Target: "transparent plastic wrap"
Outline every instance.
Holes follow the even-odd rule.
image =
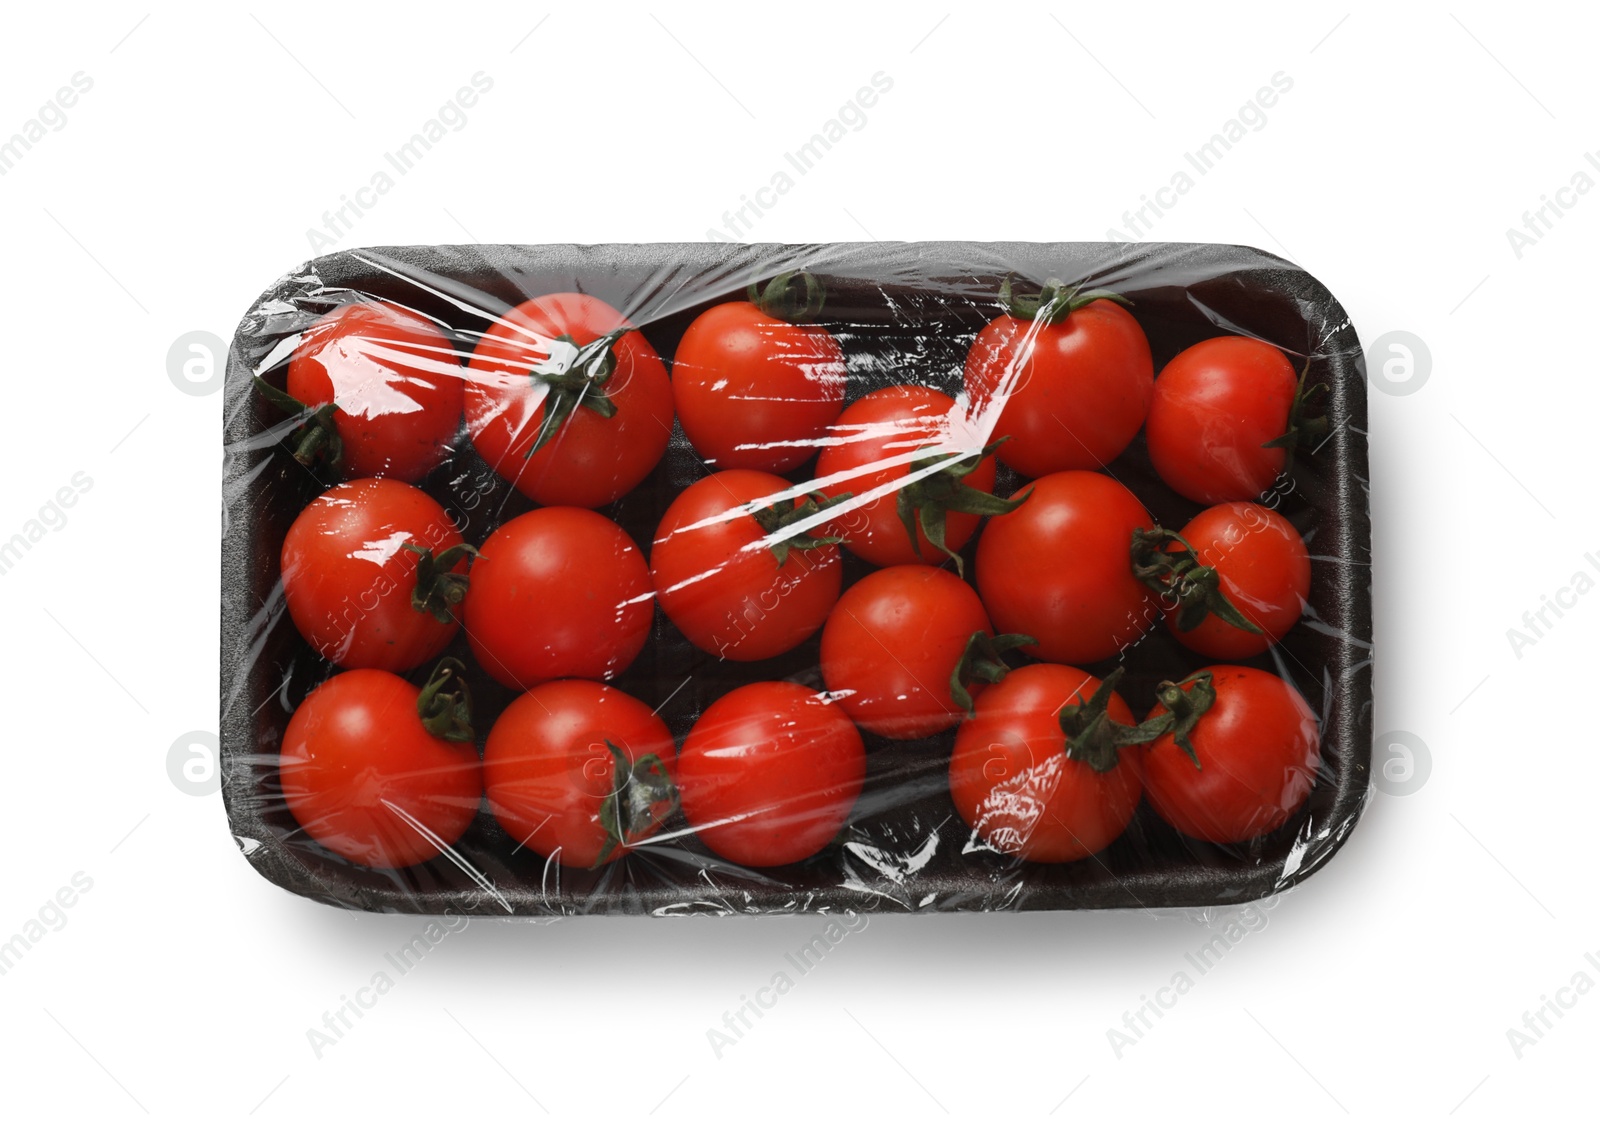
[[[1278,257],[1232,245],[932,244],[487,246],[370,249],[322,256],[275,283],[247,312],[229,351],[224,435],[221,731],[223,793],[232,830],[250,863],[278,886],[331,904],[390,912],[512,914],[997,910],[1231,905],[1281,892],[1324,865],[1352,831],[1369,791],[1372,667],[1364,363],[1351,320],[1320,282]]]

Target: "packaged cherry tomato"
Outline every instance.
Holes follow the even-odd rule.
[[[251,304],[231,345],[226,379],[221,726],[223,795],[233,835],[269,881],[327,904],[385,912],[539,915],[1209,907],[1262,899],[1325,866],[1354,829],[1371,789],[1372,639],[1364,359],[1352,321],[1321,283],[1288,262],[1254,249],[1205,244],[877,244],[408,247],[345,251],[302,264]]]

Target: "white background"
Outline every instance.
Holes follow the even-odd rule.
[[[1105,5],[928,7],[922,5],[726,4],[469,10],[467,5],[105,7],[31,5],[8,12],[0,77],[0,138],[19,128],[79,70],[94,86],[0,181],[0,308],[8,313],[0,541],[19,531],[80,470],[93,487],[0,583],[6,636],[0,937],[22,927],[78,871],[94,886],[0,981],[0,1117],[300,1125],[343,1120],[767,1122],[1138,1121],[1336,1123],[1350,1117],[1490,1124],[1590,1103],[1600,992],[1586,996],[1518,1059],[1506,1035],[1600,950],[1592,870],[1597,785],[1593,642],[1600,596],[1586,596],[1519,658],[1505,634],[1600,552],[1594,500],[1594,259],[1600,192],[1585,196],[1519,257],[1505,235],[1600,150],[1590,25],[1571,7]],[[1280,70],[1293,91],[1152,230],[1151,239],[1250,243],[1290,256],[1320,277],[1351,311],[1364,342],[1403,329],[1428,343],[1433,366],[1413,395],[1371,394],[1379,732],[1407,730],[1431,751],[1431,774],[1413,795],[1377,794],[1349,845],[1118,1058],[1105,1032],[1182,968],[1209,928],[1181,914],[874,917],[718,1060],[705,1035],[817,928],[816,920],[575,920],[542,926],[478,921],[447,941],[319,1060],[305,1033],[378,970],[417,923],[341,912],[289,896],[259,879],[233,845],[218,796],[185,796],[166,772],[174,738],[215,727],[220,396],[187,395],[168,379],[166,352],[179,335],[201,329],[226,339],[253,296],[310,254],[307,233],[478,70],[494,89],[339,245],[699,239],[880,69],[894,89],[753,231],[754,240],[1100,239]]]

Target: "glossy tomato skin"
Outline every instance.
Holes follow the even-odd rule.
[[[1144,422],[1155,386],[1150,344],[1135,318],[1115,302],[1100,298],[1074,311],[1056,325],[1021,320],[1006,313],[979,332],[967,356],[963,383],[973,410],[993,435],[1011,437],[998,451],[1000,459],[1028,478],[1064,470],[1094,470],[1112,461],[1128,446]]]
[[[325,658],[345,668],[375,668],[395,672],[411,669],[436,657],[453,638],[459,626],[454,618],[445,623],[412,607],[419,555],[403,547],[410,544],[429,549],[435,557],[463,540],[444,508],[423,491],[394,478],[356,480],[333,488],[311,502],[292,523],[281,550],[280,564],[286,602],[292,619],[303,638]],[[469,567],[464,559],[452,571],[463,573]]]
[[[841,592],[842,576],[840,552],[832,545],[806,549],[791,548],[783,565],[763,542],[768,535],[746,507],[760,499],[792,496],[796,490],[788,480],[760,471],[732,470],[719,472],[688,486],[671,504],[659,524],[652,551],[652,578],[662,610],[685,637],[699,649],[726,659],[752,661],[780,655],[801,644],[821,627]]]
[[[1298,810],[1313,787],[1320,760],[1318,720],[1297,690],[1276,675],[1251,668],[1218,664],[1210,667],[1217,699],[1189,734],[1200,763],[1199,769],[1169,735],[1150,744],[1144,763],[1146,788],[1151,805],[1164,821],[1187,836],[1221,845],[1242,842],[1278,829]],[[1159,702],[1150,717],[1167,712]],[[1192,685],[1193,674],[1183,684]]]
[[[1103,773],[1067,755],[1067,742],[1059,721],[1060,710],[1070,704],[1087,702],[1100,687],[1100,680],[1077,668],[1053,664],[1033,664],[1016,669],[977,695],[974,717],[960,725],[950,765],[950,791],[958,813],[976,835],[997,850],[1030,861],[1059,863],[1083,859],[1106,848],[1124,832],[1140,800],[1140,747],[1120,749],[1116,766]],[[1106,712],[1112,721],[1131,726],[1134,718],[1121,696],[1113,692]]]
[[[1139,638],[1158,615],[1153,593],[1132,574],[1130,544],[1133,531],[1151,526],[1150,515],[1126,487],[1102,473],[1064,470],[1034,481],[1032,494],[1014,512],[992,518],[977,546],[977,587],[997,632],[1029,634],[1040,642],[1023,650],[1054,663],[1088,663],[1107,659]]]
[[[1273,483],[1286,464],[1286,451],[1264,445],[1286,434],[1298,383],[1295,369],[1279,349],[1258,340],[1237,335],[1208,339],[1188,348],[1168,363],[1157,379],[1146,427],[1147,445],[1152,462],[1163,481],[1186,498],[1206,505],[1259,498]]]
[[[502,684],[521,690],[557,678],[605,679],[621,673],[641,652],[654,619],[649,573],[641,550],[619,526],[597,513],[576,507],[549,507],[528,512],[505,523],[482,545],[462,615],[473,652],[484,670]]]
[[[529,377],[531,369],[572,356],[570,347],[551,344],[555,338],[568,335],[576,346],[587,345],[629,323],[618,311],[600,299],[581,294],[551,294],[514,306],[479,342],[470,361],[465,401],[468,430],[476,449],[496,472],[513,483],[517,489],[540,504],[595,508],[617,500],[645,479],[665,452],[673,425],[672,387],[664,363],[637,329],[625,333],[615,342],[616,369],[602,388],[617,410],[609,420],[580,403],[538,453],[529,454],[538,438],[548,386]]]
[[[845,399],[846,367],[842,350],[834,336],[821,326],[791,323],[765,314],[753,302],[741,301],[716,305],[699,316],[686,330],[675,352],[671,378],[678,418],[691,445],[713,468],[747,469],[781,473],[797,467],[817,451],[817,441],[840,414]]]
[[[678,784],[684,813],[700,840],[718,856],[751,867],[773,867],[801,861],[823,849],[841,831],[863,786],[866,762],[863,741],[846,713],[805,686],[786,682],[757,682],[733,690],[706,709],[686,739],[678,763]]]
[[[336,403],[333,421],[342,446],[343,472],[346,478],[391,477],[415,484],[447,458],[462,421],[464,376],[455,347],[436,326],[419,315],[389,303],[370,301],[347,304],[319,318],[302,335],[287,365],[286,392],[310,408]]]
[[[1167,611],[1167,622],[1175,637],[1186,646],[1210,658],[1239,659],[1263,653],[1297,624],[1308,602],[1311,572],[1309,556],[1299,532],[1284,517],[1258,504],[1237,502],[1218,505],[1202,512],[1179,532],[1192,547],[1200,564],[1217,570],[1222,593],[1247,620],[1261,628],[1261,634],[1252,634],[1209,614],[1195,630],[1182,631],[1177,628],[1178,610],[1175,606]]]
[[[601,856],[607,845],[607,832],[601,820],[602,804],[614,792],[615,747],[634,764],[651,755],[659,759],[670,777],[676,760],[674,742],[666,725],[645,704],[610,685],[583,679],[546,682],[516,699],[498,718],[486,741],[483,769],[490,810],[503,828],[519,843],[565,866],[587,868],[619,857],[655,830],[670,811],[670,802],[650,808],[651,819]]]
[[[827,527],[856,555],[877,566],[918,563],[939,564],[949,559],[918,530],[914,547],[898,514],[895,484],[906,480],[912,461],[940,450],[955,458],[981,450],[987,441],[952,398],[939,391],[919,385],[897,385],[873,391],[847,407],[824,438],[824,446],[816,465],[816,488],[831,497],[847,491],[853,498],[838,508],[839,517]],[[976,531],[980,517],[952,512],[947,517],[946,544],[958,553]],[[993,490],[996,474],[994,457],[988,456],[960,481],[987,494]],[[871,501],[861,501],[873,491],[890,486],[889,491]]]
[[[444,844],[454,844],[479,812],[482,787],[480,764],[472,742],[452,742],[428,733],[417,715],[418,688],[395,674],[376,670],[357,670],[338,674],[314,689],[290,718],[279,757],[283,799],[301,827],[319,843],[351,861],[368,867],[403,868],[437,857],[442,848],[394,810],[403,812]]]
[[[987,616],[976,591],[949,571],[924,565],[893,566],[868,574],[845,592],[828,617],[821,640],[821,668],[824,681],[840,706],[862,729],[897,741],[926,737],[952,728],[966,715],[953,699],[949,682],[973,633],[992,633]]]

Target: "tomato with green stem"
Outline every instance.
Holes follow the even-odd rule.
[[[673,739],[665,723],[644,703],[608,684],[584,680],[562,680],[543,683],[519,697],[498,717],[486,741],[483,768],[489,808],[502,827],[521,845],[566,867],[590,868],[617,860],[658,830],[674,806],[673,769],[676,757]]]
[[[602,515],[577,507],[548,507],[528,512],[503,524],[485,542],[462,613],[468,640],[481,667],[500,683],[523,691],[543,681],[561,678],[607,679],[622,673],[642,651],[653,621],[653,602],[648,568],[641,551],[623,529]]]
[[[282,799],[302,829],[321,845],[352,862],[374,868],[402,868],[426,862],[450,850],[479,812],[482,793],[481,767],[473,742],[470,701],[459,661],[446,658],[421,690],[392,672],[358,669],[339,674],[313,689],[292,716],[284,733],[278,764]]]
[[[794,469],[818,451],[818,441],[843,409],[847,374],[843,351],[831,332],[811,321],[821,312],[825,296],[821,281],[805,271],[780,274],[761,288],[751,283],[749,300],[718,304],[697,317],[686,330],[675,351],[671,377],[677,417],[691,445],[708,464],[718,469],[747,469],[781,473]]]
[[[1057,280],[1048,281],[1038,295],[1015,295],[1009,277],[1000,290],[1005,312],[980,331],[968,352],[963,382],[972,412],[991,433],[1011,437],[999,452],[999,459],[1029,478],[1061,470],[1094,470],[1114,460],[1130,444],[1145,420],[1153,394],[1154,374],[1150,345],[1139,323],[1122,306],[1127,300],[1108,290],[1066,286]]]
[[[1159,595],[1171,633],[1183,644],[1211,658],[1238,659],[1264,653],[1299,622],[1309,596],[1311,572],[1309,555],[1298,531],[1284,517],[1256,503],[1221,503],[1202,512],[1176,533],[1158,527],[1135,532],[1132,548],[1136,574]]]
[[[1155,597],[1134,574],[1129,549],[1134,531],[1151,526],[1151,517],[1131,491],[1108,475],[1087,471],[1061,471],[1036,480],[1015,512],[991,518],[979,542],[976,561],[978,590],[997,632],[1032,636],[1037,642],[1022,649],[1051,663],[1089,663],[1107,659],[1139,639],[1158,615]]]
[[[1259,498],[1285,472],[1293,453],[1325,432],[1326,418],[1310,418],[1309,402],[1324,385],[1307,386],[1305,371],[1299,377],[1282,351],[1263,341],[1242,335],[1207,339],[1177,354],[1158,376],[1145,430],[1150,459],[1162,480],[1184,497],[1205,505]]]
[[[258,375],[252,379],[258,391],[279,409],[302,421],[289,438],[296,459],[305,466],[323,469],[333,478],[389,477],[416,483],[448,458],[462,419],[464,381],[457,351],[445,333],[421,315],[390,302],[363,300],[343,305],[317,319],[297,338],[286,367],[285,389],[278,389]]]
[[[643,335],[611,305],[590,295],[562,293],[528,300],[501,315],[479,341],[470,360],[465,402],[468,430],[474,446],[496,472],[537,503],[593,508],[609,504],[633,489],[649,475],[666,450],[673,424],[672,388],[664,363]]]
[[[841,708],[807,687],[789,682],[756,682],[739,687],[713,702],[695,723],[683,745],[678,762],[678,783],[682,809],[697,837],[712,851],[731,862],[752,867],[771,867],[800,862],[825,848],[842,830],[865,782],[866,758],[861,735]]]
[[[920,385],[896,385],[871,392],[846,408],[824,438],[815,473],[815,485],[831,494],[847,491],[851,496],[828,527],[856,555],[877,566],[954,561],[959,573],[963,567],[959,552],[976,531],[982,516],[1008,513],[1021,499],[1003,500],[992,495],[996,476],[994,452],[1005,440],[990,441],[951,396]]]
[[[1241,666],[1215,665],[1193,673],[1180,682],[1163,684],[1145,726],[1167,731],[1152,738],[1143,762],[1150,805],[1165,822],[1191,838],[1224,845],[1247,841],[1280,829],[1302,805],[1312,790],[1321,761],[1318,719],[1299,692],[1288,682],[1269,672]]]
[[[748,661],[770,658],[793,649],[819,630],[838,598],[843,578],[837,538],[823,533],[820,514],[842,500],[805,492],[781,477],[750,469],[717,472],[690,485],[673,501],[660,521],[652,549],[652,575],[659,603],[669,619],[693,645],[720,658]]]
[[[1133,725],[1133,714],[1114,688],[1122,673],[1120,669],[1104,682],[1071,666],[1046,663],[1019,667],[978,693],[974,713],[958,730],[949,768],[951,800],[977,840],[1002,853],[1034,862],[1057,863],[1076,861],[1100,852],[1122,835],[1137,808],[1141,793],[1141,739]]]
[[[863,729],[889,739],[904,740],[931,736],[957,725],[971,704],[970,691],[976,680],[970,668],[985,644],[993,650],[992,629],[977,592],[951,572],[925,565],[899,565],[872,572],[846,590],[827,618],[821,641],[821,674],[838,705]]]
[[[375,668],[395,672],[411,669],[438,656],[457,632],[456,608],[468,589],[467,569],[474,554],[445,510],[424,491],[396,479],[374,478],[350,482],[330,489],[305,507],[288,529],[279,557],[284,595],[291,618],[304,639],[326,659],[346,668]]]

